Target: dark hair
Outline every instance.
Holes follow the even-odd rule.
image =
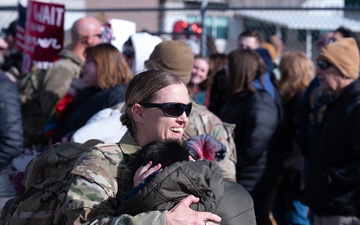
[[[239,50],[235,50],[229,54],[228,58],[229,72],[229,80],[228,91],[226,96],[229,97],[233,94],[243,92],[243,91],[256,92],[256,90],[253,86],[253,81],[255,78],[259,78],[266,72],[266,68],[264,63],[261,57],[255,51],[248,49],[243,49]]]
[[[4,29],[3,28],[3,32],[7,35],[11,35],[15,37],[17,32],[16,28],[17,26],[17,20],[12,21],[9,25],[8,28]]]
[[[185,161],[183,160],[188,160],[189,154],[188,150],[180,144],[178,140],[167,139],[169,140],[160,140],[154,141],[146,145],[136,153],[137,163],[137,168],[148,163],[150,161],[152,161],[154,166],[159,163],[162,165],[162,168],[166,167],[176,162]]]
[[[261,36],[257,31],[250,30],[247,30],[243,31],[243,32],[239,34],[238,39],[239,40],[243,37],[252,37],[256,38],[259,44],[261,44],[263,42],[263,38]]]
[[[133,46],[131,36],[130,36],[123,45],[129,46]]]
[[[341,33],[343,37],[351,37],[356,39],[356,37],[357,35],[350,29],[346,27],[342,26],[338,27],[334,32],[334,33],[337,32]]]
[[[353,38],[356,42],[358,49],[360,49],[360,40],[358,35],[349,28],[342,26],[338,27],[336,30],[335,29],[333,33],[337,33],[335,32],[341,33],[341,35],[345,38]]]

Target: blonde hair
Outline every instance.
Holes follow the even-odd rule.
[[[288,100],[294,96],[294,95],[300,91],[304,91],[307,87],[313,78],[315,74],[315,67],[313,63],[303,52],[297,51],[291,51],[286,53],[282,56],[280,61],[279,68],[281,76],[279,83],[279,89],[283,96],[284,100]]]

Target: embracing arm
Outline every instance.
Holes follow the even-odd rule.
[[[169,211],[154,211],[146,212],[133,216],[125,214],[117,217],[114,216],[114,212],[116,205],[116,200],[109,197],[108,192],[98,185],[87,181],[84,179],[78,178],[71,184],[71,191],[69,191],[65,210],[67,222],[65,223],[69,225],[90,224],[95,224],[99,225],[103,224],[112,225],[120,225],[124,224],[131,225],[151,224],[162,225],[170,225],[193,224],[203,225],[205,220],[211,220],[215,222],[220,222],[221,218],[218,216],[209,212],[196,212],[189,207],[191,204],[199,201],[199,199],[191,195],[190,195],[178,203],[174,208]]]
[[[119,207],[117,198],[121,198],[124,191],[129,191],[130,187],[126,184],[127,180],[123,179],[117,179],[111,174],[114,168],[108,163],[113,161],[108,157],[118,158],[116,152],[111,153],[107,153],[105,158],[100,151],[94,148],[85,154],[79,160],[80,163],[72,172],[73,177],[69,187],[65,201],[61,209],[66,219],[66,224],[122,224],[157,224],[162,225],[199,224],[203,225],[205,220],[212,220],[218,222],[222,219],[216,215],[209,212],[198,212],[194,211],[189,207],[191,203],[199,201],[199,199],[193,196],[189,196],[177,204],[172,210],[163,212],[157,211],[145,212],[134,216],[126,215],[115,216],[115,212]],[[153,167],[143,173],[150,174],[159,167]],[[118,170],[117,173],[126,174]],[[132,180],[129,180],[131,186]],[[120,167],[117,164],[116,168]],[[123,183],[118,183],[122,180]]]

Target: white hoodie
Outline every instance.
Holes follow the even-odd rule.
[[[139,32],[141,33],[136,33],[132,35],[131,34],[131,39],[132,43],[135,53],[135,59],[132,68],[133,73],[136,74],[145,70],[144,62],[149,59],[150,56],[154,49],[162,40],[159,36],[152,35],[146,32]]]

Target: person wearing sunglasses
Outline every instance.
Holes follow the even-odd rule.
[[[315,225],[335,224],[360,224],[360,210],[359,206],[360,198],[360,190],[359,186],[360,180],[360,166],[359,162],[360,158],[360,140],[358,136],[360,132],[360,89],[359,70],[359,52],[356,42],[353,38],[344,38],[329,44],[322,49],[317,59],[316,76],[319,78],[320,90],[326,93],[324,100],[326,109],[323,118],[315,136],[313,142],[309,157],[309,169],[306,182],[305,189],[304,203],[308,205],[315,215],[314,222]]]
[[[272,199],[273,192],[276,186],[278,173],[280,169],[281,155],[279,150],[280,146],[278,142],[279,138],[282,137],[278,129],[280,125],[280,115],[278,107],[263,82],[259,82],[259,86],[254,86],[254,80],[257,79],[261,81],[266,70],[266,66],[260,55],[256,51],[249,49],[238,49],[231,52],[228,57],[229,77],[226,99],[219,112],[219,117],[226,122],[236,124],[235,131],[235,141],[237,153],[236,175],[237,181],[240,184],[250,193],[254,201],[254,206],[257,224],[271,224],[269,216],[269,204]]]
[[[159,36],[153,35],[146,32],[140,32],[138,33],[132,34],[124,44],[122,50],[122,52],[129,66],[132,70],[134,74],[144,71],[144,62],[147,60],[157,44],[158,44],[163,40]]]
[[[183,140],[186,140],[196,135],[208,134],[225,145],[227,150],[227,153],[224,159],[217,163],[221,167],[224,179],[235,181],[236,148],[232,134],[234,129],[234,125],[226,123],[219,119],[216,115],[209,111],[206,107],[199,104],[191,97],[192,107],[192,112],[189,118],[189,125],[186,129],[183,136]],[[163,70],[174,74],[181,78],[188,88],[191,78],[191,73],[194,62],[194,57],[192,51],[185,41],[176,41],[163,41],[157,45],[147,61],[144,62],[147,69]]]
[[[182,136],[188,123],[188,117],[191,113],[192,104],[191,104],[186,86],[180,78],[167,72],[155,70],[149,70],[136,75],[128,85],[125,100],[126,109],[120,120],[128,128],[128,132],[122,137],[118,144],[120,154],[114,154],[104,155],[96,146],[83,153],[73,171],[74,176],[67,193],[67,200],[62,209],[66,216],[67,224],[82,224],[86,222],[100,224],[159,224],[163,225],[178,224],[202,224],[206,221],[220,222],[222,218],[209,212],[195,212],[188,206],[192,203],[200,200],[191,194],[183,199],[172,209],[168,211],[151,211],[133,216],[125,214],[115,217],[114,211],[120,206],[120,200],[132,187],[133,176],[128,171],[136,168],[131,167],[132,154],[153,141],[170,139],[182,141]],[[140,180],[161,169],[161,164],[153,165],[149,163],[135,176]]]
[[[200,198],[199,202],[193,203],[190,207],[197,211],[208,211],[219,215],[222,219],[221,224],[232,225],[255,225],[255,216],[251,197],[247,191],[240,185],[235,182],[227,181],[222,178],[221,169],[213,160],[210,154],[205,154],[212,152],[218,160],[224,156],[220,153],[225,146],[210,136],[206,134],[201,137],[197,136],[192,140],[188,140],[183,143],[175,140],[160,140],[149,143],[140,150],[136,152],[137,166],[139,173],[142,168],[151,161],[154,165],[160,163],[162,167],[162,171],[157,171],[145,178],[145,180],[134,180],[134,188],[129,191],[121,200],[122,204],[117,211],[120,215],[124,213],[134,215],[144,212],[154,210],[169,210],[188,195],[192,194]],[[199,144],[199,139],[206,143],[205,145]],[[204,152],[204,155],[198,154]]]

